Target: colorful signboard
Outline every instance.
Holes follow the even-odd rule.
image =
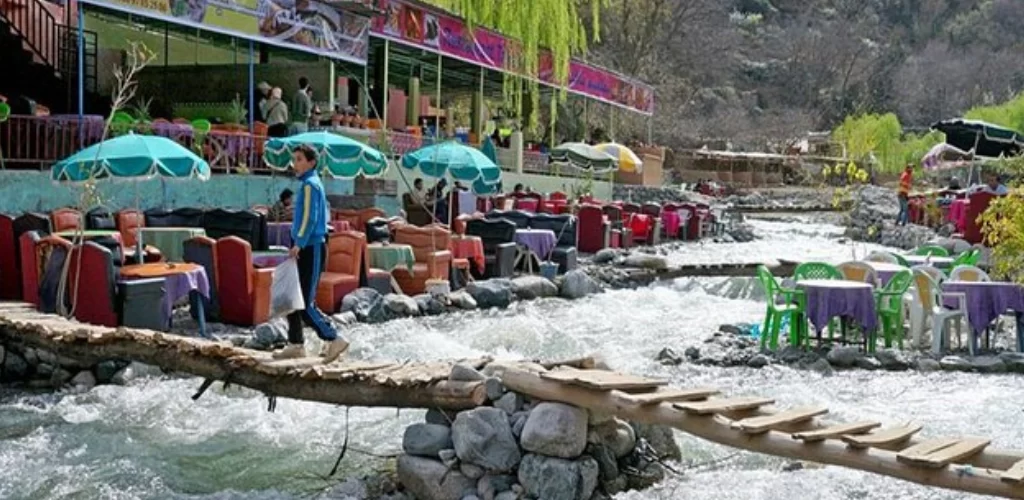
[[[368,49],[370,19],[333,7],[329,1],[311,0],[80,0],[84,3],[220,33],[361,64],[366,64]]]
[[[516,60],[515,54],[521,53],[521,48],[517,42],[493,31],[478,27],[471,30],[462,19],[422,7],[417,4],[403,0],[379,0],[378,6],[383,15],[375,17],[372,23],[372,34],[499,71],[513,71],[509,62]],[[567,88],[572,92],[648,114],[653,113],[654,101],[654,91],[652,87],[601,68],[574,60],[570,64]],[[550,53],[542,53],[537,77],[543,82],[554,85],[552,59]]]

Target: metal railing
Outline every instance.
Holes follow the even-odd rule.
[[[59,25],[58,30],[60,42],[56,68],[63,77],[67,84],[68,92],[67,99],[68,109],[74,109],[78,94],[79,52],[79,31],[77,27]],[[97,58],[98,46],[96,33],[88,30],[82,30],[83,77],[84,91],[88,93],[95,93],[97,89]]]
[[[44,64],[56,68],[57,57],[59,44],[58,33],[59,24],[53,14],[49,11],[41,0],[6,0],[4,9],[0,11],[0,17],[6,21],[13,33],[21,37],[27,49]]]

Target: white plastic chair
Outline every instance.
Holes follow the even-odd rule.
[[[837,268],[843,275],[846,280],[870,284],[874,287],[879,287],[879,281],[876,270],[865,262],[853,261],[838,264]]]
[[[938,283],[925,269],[915,268],[913,272],[914,276],[915,300],[914,305],[911,309],[911,334],[916,344],[921,346],[924,342],[924,334],[926,321],[931,316],[932,344],[932,351],[937,354],[941,353],[943,345],[951,345],[950,339],[946,329],[948,320],[956,320],[955,329],[959,345],[961,326],[960,319],[969,324],[968,313],[966,307],[966,296],[962,293],[943,292]],[[949,297],[955,298],[958,306],[954,309],[947,309],[943,304],[943,299]],[[974,343],[970,342],[971,355],[974,355]]]
[[[867,257],[865,261],[869,262],[888,263],[895,264],[899,264],[898,259],[894,256],[887,252],[873,251]]]
[[[946,279],[945,274],[939,269],[935,267],[925,264],[920,265],[912,266],[911,270],[919,270],[924,272],[930,276],[934,280],[936,284],[941,285]]]
[[[968,265],[960,265],[951,270],[949,281],[955,281],[978,282],[990,282],[991,280],[987,273],[976,266]]]

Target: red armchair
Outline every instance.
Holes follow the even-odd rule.
[[[619,248],[629,248],[634,246],[633,229],[630,227],[631,215],[623,213],[621,208],[613,204],[602,205],[602,212],[607,218],[611,227],[611,232],[610,243],[612,247]]]
[[[84,229],[83,224],[83,217],[81,212],[72,208],[61,208],[51,212],[51,219],[53,223],[53,228],[54,232],[69,231],[73,230]]]
[[[21,296],[21,283],[18,258],[18,243],[15,238],[14,225],[14,218],[5,214],[0,214],[0,299],[7,300],[18,300]]]
[[[604,248],[612,246],[612,238],[611,223],[607,221],[600,207],[594,205],[586,204],[579,208],[578,216],[579,220],[579,235],[578,248],[580,252],[589,253],[595,253]]]
[[[969,203],[966,209],[964,239],[972,244],[985,243],[985,236],[982,230],[981,224],[976,220],[985,212],[996,195],[986,192],[976,192],[969,195]]]
[[[414,295],[426,292],[426,281],[433,279],[448,280],[450,275],[450,267],[452,263],[452,254],[450,250],[450,235],[449,231],[439,226],[418,227],[406,224],[395,228],[394,233],[394,243],[411,245],[415,256],[415,264],[412,272],[403,267],[393,269],[392,274],[405,294]]]
[[[39,298],[40,280],[42,271],[38,253],[36,249],[39,242],[41,240],[40,235],[37,231],[31,231],[23,233],[19,239],[19,261],[21,276],[21,293],[23,300],[37,307],[38,308],[40,302]]]
[[[343,297],[358,288],[360,284],[360,273],[366,241],[364,233],[353,231],[343,231],[331,235],[328,242],[328,253],[325,271],[321,274],[316,294],[316,303],[321,310],[328,313],[334,313],[340,308]]]
[[[235,236],[228,236],[218,240],[215,249],[215,257],[216,279],[221,319],[226,323],[244,326],[251,326],[263,323],[269,319],[271,286],[274,268],[258,269],[253,267],[251,246],[248,242]]]
[[[117,229],[121,234],[124,249],[125,262],[135,263],[135,255],[138,233],[139,228],[145,227],[145,217],[143,211],[127,209],[117,213],[115,219]],[[147,262],[157,262],[163,259],[159,249],[148,245],[144,247],[144,260]]]
[[[624,203],[621,210],[628,215],[628,224],[633,232],[634,241],[652,245],[658,243],[661,229],[660,226],[660,220],[655,219],[648,215],[643,213],[639,205],[631,203]]]
[[[50,235],[40,239],[36,244],[35,249],[36,261],[39,266],[39,286],[38,290],[39,310],[45,313],[56,313],[58,309],[58,290],[67,257],[71,252],[72,244],[65,239],[54,235]],[[64,305],[70,306],[67,301],[65,292]]]

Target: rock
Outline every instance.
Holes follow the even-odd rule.
[[[777,356],[783,363],[792,364],[800,361],[806,353],[804,350],[799,347],[788,345],[786,345]]]
[[[371,323],[380,323],[391,319],[391,315],[389,310],[385,305],[383,296],[373,288],[363,287],[356,290],[344,296],[341,307],[341,312],[352,312],[360,322]]]
[[[497,494],[494,498],[494,500],[518,500],[519,494],[515,492],[511,491],[507,491]]]
[[[429,294],[420,294],[413,297],[419,309],[421,315],[430,316],[434,316],[442,314],[444,311],[444,305],[435,297]]]
[[[1008,372],[1015,373],[1024,373],[1024,353],[1012,352],[1005,352],[999,355],[1006,366]]]
[[[161,376],[163,372],[159,367],[137,362],[132,362],[112,377],[111,383],[118,385],[125,385],[132,380],[140,378]]]
[[[970,362],[963,358],[958,356],[951,356],[944,356],[939,362],[941,368],[946,371],[962,371],[964,372],[971,371],[972,367]]]
[[[104,361],[97,364],[94,368],[94,374],[98,384],[103,384],[110,383],[115,374],[128,364],[124,362],[114,361]]]
[[[61,388],[71,379],[72,375],[69,371],[59,367],[55,367],[50,377],[50,383],[51,387],[56,388]]]
[[[588,410],[588,424],[592,427],[601,425],[611,421],[614,419],[614,415],[595,411],[593,410]]]
[[[91,390],[97,384],[96,378],[90,370],[84,370],[79,372],[72,378],[71,378],[69,383],[77,389],[85,391]]]
[[[506,389],[500,380],[494,377],[488,377],[485,381],[485,389],[488,400],[493,401],[497,400],[505,394]]]
[[[644,424],[631,422],[630,424],[633,428],[637,441],[644,439],[661,459],[678,461],[682,459],[682,454],[678,444],[675,439],[673,428],[667,426]]]
[[[35,368],[35,377],[40,378],[49,378],[53,373],[56,367],[52,365],[45,363],[39,363]]]
[[[470,282],[465,286],[465,291],[476,301],[478,308],[485,309],[494,307],[499,308],[505,308],[509,306],[513,299],[513,284],[507,279],[496,278],[488,280]]]
[[[4,380],[11,381],[23,380],[27,376],[30,366],[22,356],[15,352],[11,351],[6,353],[2,367],[2,375]]]
[[[588,457],[573,461],[532,454],[527,454],[523,459],[518,472],[518,479],[530,497],[542,499],[588,500],[596,489],[599,471],[596,461]]]
[[[482,498],[486,498],[489,496],[493,498],[498,498],[494,496],[504,492],[510,492],[514,484],[516,484],[517,478],[511,475],[485,475],[478,480],[477,487],[477,493]]]
[[[420,312],[419,306],[415,299],[406,295],[390,293],[384,296],[383,299],[384,305],[394,316],[398,317],[419,316]]]
[[[450,426],[454,418],[453,414],[437,409],[430,409],[426,412],[425,419],[426,423],[441,425]]]
[[[552,457],[569,458],[575,458],[582,454],[586,446],[588,417],[586,411],[580,408],[560,403],[552,403],[547,402],[539,404],[531,411],[527,420],[520,439],[520,444],[524,450]]]
[[[673,366],[681,364],[683,361],[682,357],[675,353],[671,348],[665,347],[657,354],[656,359],[658,361],[662,364],[668,366]]]
[[[827,361],[833,366],[840,368],[851,368],[855,366],[858,360],[865,356],[858,347],[848,346],[844,346],[833,349],[829,351],[826,357]]]
[[[37,358],[39,363],[45,363],[55,367],[60,366],[56,354],[46,350],[42,349],[35,349],[34,352]]]
[[[485,471],[480,467],[472,464],[462,463],[459,468],[460,472],[465,476],[470,479],[476,480],[479,479],[485,475]]]
[[[509,415],[511,415],[517,412],[523,404],[523,399],[521,395],[515,392],[508,392],[499,398],[498,400],[494,402],[493,406],[502,410]]]
[[[463,381],[472,382],[486,380],[485,376],[474,368],[464,363],[458,363],[453,366],[448,379],[451,381]]]
[[[453,449],[446,449],[442,450],[438,453],[438,457],[441,461],[448,469],[453,469],[459,466],[459,460],[456,451]]]
[[[599,443],[607,446],[612,452],[615,458],[622,458],[633,452],[636,446],[636,431],[629,423],[619,419],[615,418],[613,420],[601,425],[592,427],[588,436],[588,441],[592,443]]]
[[[770,360],[767,355],[761,354],[755,354],[748,359],[746,366],[753,368],[762,368],[770,364]]]
[[[593,294],[600,293],[603,291],[600,285],[582,270],[575,269],[569,271],[563,276],[559,293],[560,296],[567,299],[578,299]]]
[[[437,460],[407,455],[403,455],[398,458],[397,465],[397,475],[400,483],[419,500],[450,500],[456,498],[462,498],[465,491],[469,489],[475,489],[475,482],[458,471],[451,471],[443,464]]]
[[[881,364],[881,366],[884,370],[891,371],[904,371],[910,368],[910,363],[902,352],[891,349],[884,349],[875,353],[875,356]]]
[[[862,357],[856,359],[855,366],[858,368],[866,370],[877,370],[882,369],[882,365],[880,361],[873,357]]]
[[[819,358],[807,366],[808,370],[818,373],[824,376],[831,376],[834,371],[831,365],[827,360],[823,358]]]
[[[606,481],[617,478],[619,475],[618,463],[615,455],[609,447],[602,444],[593,444],[588,444],[585,454],[595,459],[599,468],[599,480]]]
[[[254,328],[253,333],[245,342],[243,346],[247,348],[259,350],[271,350],[287,343],[288,326],[287,321],[283,318],[275,318],[275,319],[259,325]]]
[[[915,366],[918,371],[923,372],[933,372],[938,371],[943,369],[939,362],[933,359],[929,358],[920,358],[915,361]]]
[[[684,352],[684,356],[691,361],[695,361],[700,358],[700,349],[694,346],[690,346]]]
[[[459,290],[449,295],[449,300],[453,307],[465,310],[472,310],[477,308],[477,304],[474,298],[471,296],[464,290]]]
[[[633,253],[626,256],[621,264],[623,267],[627,267],[654,270],[664,270],[668,269],[668,265],[667,261],[664,257],[639,253]]]
[[[783,466],[782,471],[785,472],[793,472],[805,469],[803,462],[796,462],[790,462]]]
[[[453,448],[451,428],[444,425],[424,423],[415,423],[405,429],[402,444],[403,450],[410,455],[426,457],[437,457],[441,450]]]
[[[618,256],[618,252],[611,248],[605,248],[600,250],[592,257],[591,261],[595,264],[607,264],[615,261]]]
[[[644,490],[656,484],[664,479],[665,475],[665,469],[660,463],[654,462],[645,464],[637,469],[634,473],[627,476],[628,480],[627,482],[628,488],[638,490]]]
[[[529,412],[524,411],[522,412],[518,412],[512,416],[512,431],[516,439],[520,439],[524,428],[528,418]]]
[[[736,336],[744,335],[744,330],[737,325],[729,324],[723,324],[719,326],[719,332],[731,335]]]
[[[604,492],[609,495],[613,495],[625,491],[628,487],[628,476],[620,475],[611,481],[603,481],[601,485]]]
[[[551,281],[541,276],[523,276],[511,280],[512,292],[521,300],[532,300],[540,298],[553,297],[558,295],[558,287]]]
[[[3,345],[0,345],[0,367],[4,366],[3,365],[4,360],[6,351]]]
[[[971,363],[973,371],[984,373],[1001,373],[1007,371],[1007,367],[1003,360],[997,357],[989,356],[980,356],[972,359]]]
[[[452,425],[452,437],[457,456],[461,461],[480,466],[489,471],[505,472],[513,470],[521,458],[519,447],[512,433],[507,414],[500,409],[488,407],[479,407],[472,410],[460,412]]]

